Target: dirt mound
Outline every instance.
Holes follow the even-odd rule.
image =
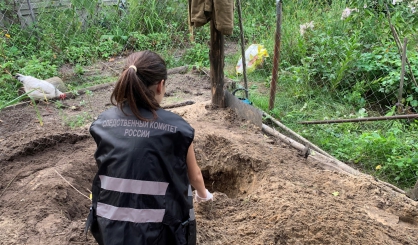
[[[370,177],[365,176],[357,177],[321,169],[314,158],[303,159],[296,150],[281,142],[262,133],[259,129],[240,119],[229,109],[212,109],[210,105],[210,89],[208,77],[190,73],[182,75],[169,75],[165,105],[191,100],[196,104],[170,110],[184,117],[196,129],[195,144],[196,154],[208,189],[214,193],[214,202],[195,204],[198,227],[198,244],[411,244],[418,244],[418,204]],[[67,107],[60,109],[51,104],[38,104],[38,110],[42,118],[43,126],[41,126],[35,108],[29,104],[0,112],[0,214],[0,244],[95,244],[92,235],[83,235],[84,223],[90,207],[89,193],[92,180],[97,169],[94,159],[95,144],[88,132],[88,126],[99,113],[109,106],[110,87],[66,101]],[[87,119],[82,127],[69,128],[68,120],[81,117]],[[68,109],[74,105],[80,107],[79,112]]]
[[[354,177],[317,168],[318,164],[311,159],[304,159],[286,145],[268,138],[249,124],[237,121],[230,123],[220,116],[220,120],[208,125],[197,120],[193,125],[201,129],[196,138],[196,151],[208,188],[215,192],[215,202],[196,205],[197,217],[199,224],[199,244],[206,244],[414,244],[418,243],[414,238],[418,227],[418,214],[417,203],[393,191],[370,177]],[[213,118],[212,112],[207,112],[206,117]],[[224,117],[231,115],[225,111]],[[221,121],[223,125],[215,125]],[[215,112],[219,116],[219,111]]]
[[[2,173],[1,180],[1,196],[0,241],[4,244],[57,244],[61,243],[68,244],[75,237],[81,236],[82,224],[90,204],[88,197],[88,189],[96,170],[95,162],[90,152],[94,152],[93,141],[89,138],[78,137],[76,141],[73,135],[69,134],[67,140],[61,140],[63,135],[41,138],[39,143],[43,140],[44,144],[35,151],[30,150],[30,155],[27,149],[34,149],[30,147],[24,147],[25,151],[20,151],[24,154],[15,154],[7,160],[1,162],[0,169]],[[74,189],[81,190],[84,196]],[[52,145],[53,139],[57,140]],[[32,141],[31,146],[35,145]]]

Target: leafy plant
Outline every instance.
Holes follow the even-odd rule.
[[[207,67],[210,65],[209,60],[209,48],[205,45],[198,43],[194,43],[194,45],[189,49],[187,49],[182,59],[185,64],[192,64],[196,65],[200,67]]]
[[[85,93],[87,95],[88,103],[89,107],[91,112],[93,112],[92,102],[91,100],[93,96],[93,92],[90,90],[86,90]]]
[[[82,43],[80,43],[76,46],[70,46],[66,48],[64,52],[65,54],[65,61],[69,62],[70,64],[74,64],[87,65],[92,63],[94,57],[96,57],[95,49]]]
[[[109,35],[108,39],[102,40],[97,48],[98,53],[101,58],[105,58],[106,59],[112,56],[114,56],[120,53],[123,49],[123,45],[122,45],[118,42],[114,41]],[[102,37],[101,40],[103,37],[102,35]]]
[[[43,126],[43,119],[42,115],[41,115],[36,103],[34,99],[32,97],[31,100],[33,106],[34,106],[38,120],[39,120],[40,126]]]
[[[61,100],[58,100],[54,102],[56,108],[58,109],[62,109],[64,106],[64,105]]]
[[[376,94],[377,99],[384,97],[389,99],[390,102],[397,101],[400,81],[401,62],[397,48],[393,45],[387,45],[383,46],[377,46],[373,48],[371,52],[367,52],[360,55],[356,65],[359,74],[361,74],[361,78],[371,81],[369,89],[370,90],[380,94]],[[413,83],[410,75],[406,74],[404,84],[404,97],[409,105],[418,110],[417,104],[418,94],[418,87]],[[415,64],[418,63],[418,56],[413,52],[408,52],[408,58],[411,64]],[[418,76],[418,69],[414,66],[412,66],[413,75]]]
[[[87,112],[83,112],[83,113],[77,115],[73,117],[64,117],[64,123],[68,126],[73,129],[79,127],[81,127],[85,125],[89,122],[92,121],[93,117],[88,113]]]
[[[74,68],[74,73],[77,75],[83,75],[85,71],[84,71],[83,67],[79,64],[76,64]]]
[[[32,56],[32,58],[26,61],[26,65],[22,68],[20,69],[20,73],[40,78],[45,78],[52,77],[57,75],[57,66],[53,64],[52,65],[50,61],[43,60],[45,61],[39,60],[36,56]]]

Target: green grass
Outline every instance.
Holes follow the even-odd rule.
[[[351,118],[373,116],[382,116],[391,111],[396,100],[400,69],[400,60],[394,42],[390,37],[386,16],[369,9],[363,10],[343,21],[340,19],[342,10],[346,7],[354,8],[362,5],[359,1],[357,6],[345,6],[342,1],[333,1],[333,5],[321,8],[315,1],[297,1],[284,4],[284,16],[282,28],[281,59],[274,109],[269,111],[269,98],[274,42],[274,30],[270,29],[268,33],[258,31],[256,25],[262,23],[255,12],[245,17],[254,21],[245,33],[248,39],[255,43],[260,43],[266,46],[270,54],[263,67],[248,75],[250,94],[250,100],[256,106],[272,115],[290,128],[339,159],[359,169],[403,188],[412,187],[416,181],[418,174],[418,146],[416,138],[418,134],[418,122],[403,120],[336,124],[306,125],[297,123],[301,121]],[[414,32],[418,27],[418,22],[406,17],[410,15],[399,8],[392,20],[397,27],[403,27],[402,33],[416,43],[417,37]],[[410,81],[404,95],[404,104],[415,109],[418,88]],[[226,57],[226,77],[241,80],[239,85],[243,86],[242,79],[234,74],[231,63],[235,64],[240,55],[234,54]],[[303,37],[299,33],[299,25],[314,20],[315,26],[313,30],[308,30]],[[412,51],[408,56],[412,63],[416,63],[415,55]],[[268,21],[274,24],[274,19],[267,16]],[[251,40],[252,36],[257,36],[257,40]],[[405,20],[410,25],[404,26]],[[418,72],[414,70],[415,77]]]

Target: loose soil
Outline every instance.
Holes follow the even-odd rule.
[[[191,100],[194,104],[170,110],[184,117],[196,129],[195,144],[196,154],[208,189],[214,193],[214,202],[195,204],[198,227],[198,244],[362,244],[418,244],[418,203],[396,192],[369,176],[354,176],[322,169],[320,163],[309,157],[305,160],[296,150],[274,138],[263,134],[261,130],[237,117],[231,109],[213,109],[210,102],[210,81],[206,75],[189,72],[185,74],[174,74],[169,76],[165,105]],[[65,101],[65,107],[60,109],[53,102],[37,104],[37,111],[34,105],[22,105],[0,112],[0,208],[0,244],[96,244],[90,234],[83,234],[85,220],[90,207],[89,192],[92,180],[97,169],[94,159],[95,144],[88,132],[89,125],[99,113],[111,106],[109,101],[112,85],[95,91],[92,95],[84,94]]]

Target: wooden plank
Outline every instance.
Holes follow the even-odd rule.
[[[31,4],[40,3],[53,4],[66,2],[67,3],[71,3],[71,0],[30,0]],[[19,4],[19,3],[23,5],[23,4],[27,4],[26,1],[27,0],[21,0],[17,1],[17,4]]]
[[[30,0],[30,4],[32,5],[32,10],[35,15],[35,17],[40,14],[48,12],[49,13],[56,11],[62,10],[68,8],[70,8],[71,4],[71,0]],[[28,4],[27,0],[17,0],[17,6],[15,10],[21,19],[21,25],[24,26],[32,22],[31,17],[31,11]],[[117,5],[118,0],[101,0],[102,5],[107,6]],[[0,24],[4,22],[0,18]],[[91,4],[96,4],[95,2]]]
[[[58,6],[70,6],[71,4],[71,0],[53,1],[52,1],[32,0],[30,1],[34,9],[38,8],[42,8]],[[102,0],[102,4],[107,5],[116,5],[118,2],[118,0]],[[29,9],[29,7],[27,3],[25,2],[21,2],[18,8],[20,8],[20,10],[25,10]],[[94,5],[96,5],[95,1],[91,3]]]
[[[243,102],[232,94],[227,90],[224,90],[225,94],[225,100],[226,106],[234,110],[238,117],[245,120],[249,121],[260,129],[262,128],[262,111],[257,108]]]
[[[55,7],[70,6],[71,4],[72,3],[68,1],[66,2],[56,2],[52,3],[44,2],[36,3],[32,3],[32,8],[34,9],[38,9],[51,8]],[[19,8],[21,11],[26,10],[30,9],[29,8],[28,4],[21,4]]]
[[[71,4],[71,2],[67,0],[68,1],[58,1],[60,2],[54,1],[50,2],[46,1],[42,2],[35,2],[37,3],[31,1],[32,7],[34,11],[39,13],[39,9],[45,9],[70,6]],[[25,15],[26,11],[29,11],[30,9],[27,3],[22,3],[18,8],[22,13],[22,15]],[[115,5],[119,2],[116,0],[109,0],[105,1],[102,1],[102,4],[109,6],[110,5]]]
[[[36,19],[35,14],[33,10],[33,7],[30,1],[31,0],[28,0],[26,1],[29,7],[30,15],[32,22],[36,22]]]
[[[72,1],[68,0],[53,1],[37,0],[30,0],[30,2],[34,7],[35,8],[37,6],[55,6],[70,5]],[[28,5],[26,1],[24,0],[20,0],[19,4],[17,5],[24,9],[28,9]],[[118,0],[102,0],[101,3],[108,4],[117,4],[118,2]],[[94,5],[96,5],[95,1],[91,3]]]
[[[70,5],[70,3],[67,4],[63,3],[56,3],[52,4],[44,3],[36,3],[38,4],[33,4],[33,6],[32,7],[35,12],[39,12],[41,10],[47,9],[51,9],[63,7],[69,7]],[[26,3],[26,5],[22,5],[19,9],[22,13],[28,11],[29,11],[29,7]]]
[[[43,9],[38,9],[34,10],[35,15],[38,15],[44,13],[50,13],[55,11],[62,10],[66,9],[65,5],[64,7],[47,8]],[[23,10],[25,11],[21,11],[21,15],[24,16],[30,16],[30,10]]]
[[[27,4],[27,1],[25,0],[19,0],[15,1],[16,3],[17,4],[22,4],[20,5]],[[45,0],[31,0],[29,1],[33,4],[41,2],[45,2]]]

